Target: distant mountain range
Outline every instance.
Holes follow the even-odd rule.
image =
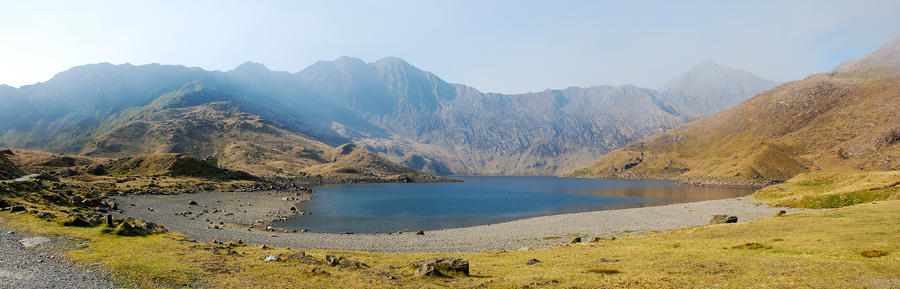
[[[182,153],[201,158],[214,157],[224,166],[254,173],[292,174],[312,167],[325,168],[334,147],[349,143],[421,172],[440,174],[551,175],[586,165],[606,152],[735,104],[777,85],[750,73],[706,61],[666,84],[660,91],[627,85],[564,89],[512,95],[485,93],[461,84],[451,84],[398,58],[385,58],[370,64],[349,56],[330,61],[320,61],[297,73],[275,72],[258,63],[247,62],[227,72],[168,65],[128,65],[97,64],[74,67],[42,83],[20,87],[0,86],[0,145],[103,157],[120,157],[137,153]],[[378,161],[380,167],[404,170]]]
[[[870,55],[842,64],[830,72],[812,75],[802,80],[789,82],[760,94],[737,106],[631,144],[607,154],[588,167],[570,172],[569,176],[623,178],[652,178],[681,179],[697,183],[763,183],[785,180],[799,173],[813,171],[827,171],[838,172],[900,169],[900,36]]]

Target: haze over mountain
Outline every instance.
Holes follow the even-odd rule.
[[[897,37],[872,54],[842,64],[830,72],[812,75],[802,80],[789,82],[758,95],[737,106],[610,152],[585,169],[569,172],[571,176],[599,177],[688,179],[693,181],[760,182],[782,181],[802,172],[824,170],[837,172],[900,169],[900,59],[900,37]]]
[[[136,153],[182,153],[199,157],[216,156],[222,165],[252,172],[287,173],[336,161],[327,157],[332,147],[354,142],[391,160],[423,172],[445,174],[549,175],[583,166],[608,151],[740,101],[775,85],[749,73],[706,62],[667,84],[661,91],[627,85],[561,89],[514,95],[484,93],[465,85],[448,83],[397,58],[385,58],[370,64],[349,56],[330,61],[320,61],[297,73],[275,72],[258,63],[247,62],[227,72],[154,64],[140,66],[101,64],[79,66],[58,74],[47,82],[15,88],[0,86],[1,145],[96,156],[119,157]],[[383,161],[379,167],[392,167]]]

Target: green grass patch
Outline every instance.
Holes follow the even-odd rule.
[[[836,208],[882,200],[900,199],[900,171],[883,171],[879,172],[843,173],[811,173],[798,175],[790,179],[786,183],[768,187],[760,190],[753,194],[755,198],[766,201],[770,206],[785,206],[801,208]]]

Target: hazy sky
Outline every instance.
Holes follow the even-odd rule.
[[[900,34],[900,1],[550,1],[423,1],[14,1],[0,0],[0,83],[18,86],[43,81],[72,66],[101,62],[143,64],[149,63],[180,64],[214,70],[228,70],[247,60],[262,62],[271,69],[296,72],[319,60],[331,60],[344,55],[359,57],[368,62],[387,56],[399,57],[450,82],[467,84],[488,92],[521,92],[573,86],[633,84],[656,89],[667,80],[707,58],[779,81],[798,79],[812,73],[829,70],[841,62],[867,54]]]

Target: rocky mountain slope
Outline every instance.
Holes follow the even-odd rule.
[[[260,64],[247,62],[228,72],[155,64],[138,66],[102,64],[80,66],[61,73],[46,82],[19,88],[0,87],[1,102],[0,145],[103,157],[119,157],[141,153],[182,153],[199,158],[214,157],[222,166],[260,174],[293,174],[330,162],[325,155],[334,147],[352,142],[383,157],[376,159],[387,167],[398,168],[385,162],[394,161],[419,171],[441,174],[489,174],[548,175],[578,167],[606,152],[636,140],[679,125],[699,115],[765,88],[765,82],[747,73],[714,65],[699,65],[689,75],[715,75],[725,82],[705,91],[691,76],[661,91],[630,86],[575,88],[514,95],[484,93],[463,85],[448,83],[397,58],[387,58],[371,63],[344,56],[334,61],[321,61],[297,73],[274,72]]]
[[[822,170],[837,171],[900,170],[900,64],[900,36],[874,53],[839,66],[833,71],[809,76],[805,79],[787,83],[756,96],[737,106],[616,150],[604,156],[587,168],[570,172],[568,176],[629,178],[651,178],[684,179],[702,183],[762,183],[785,180],[801,172]]]

